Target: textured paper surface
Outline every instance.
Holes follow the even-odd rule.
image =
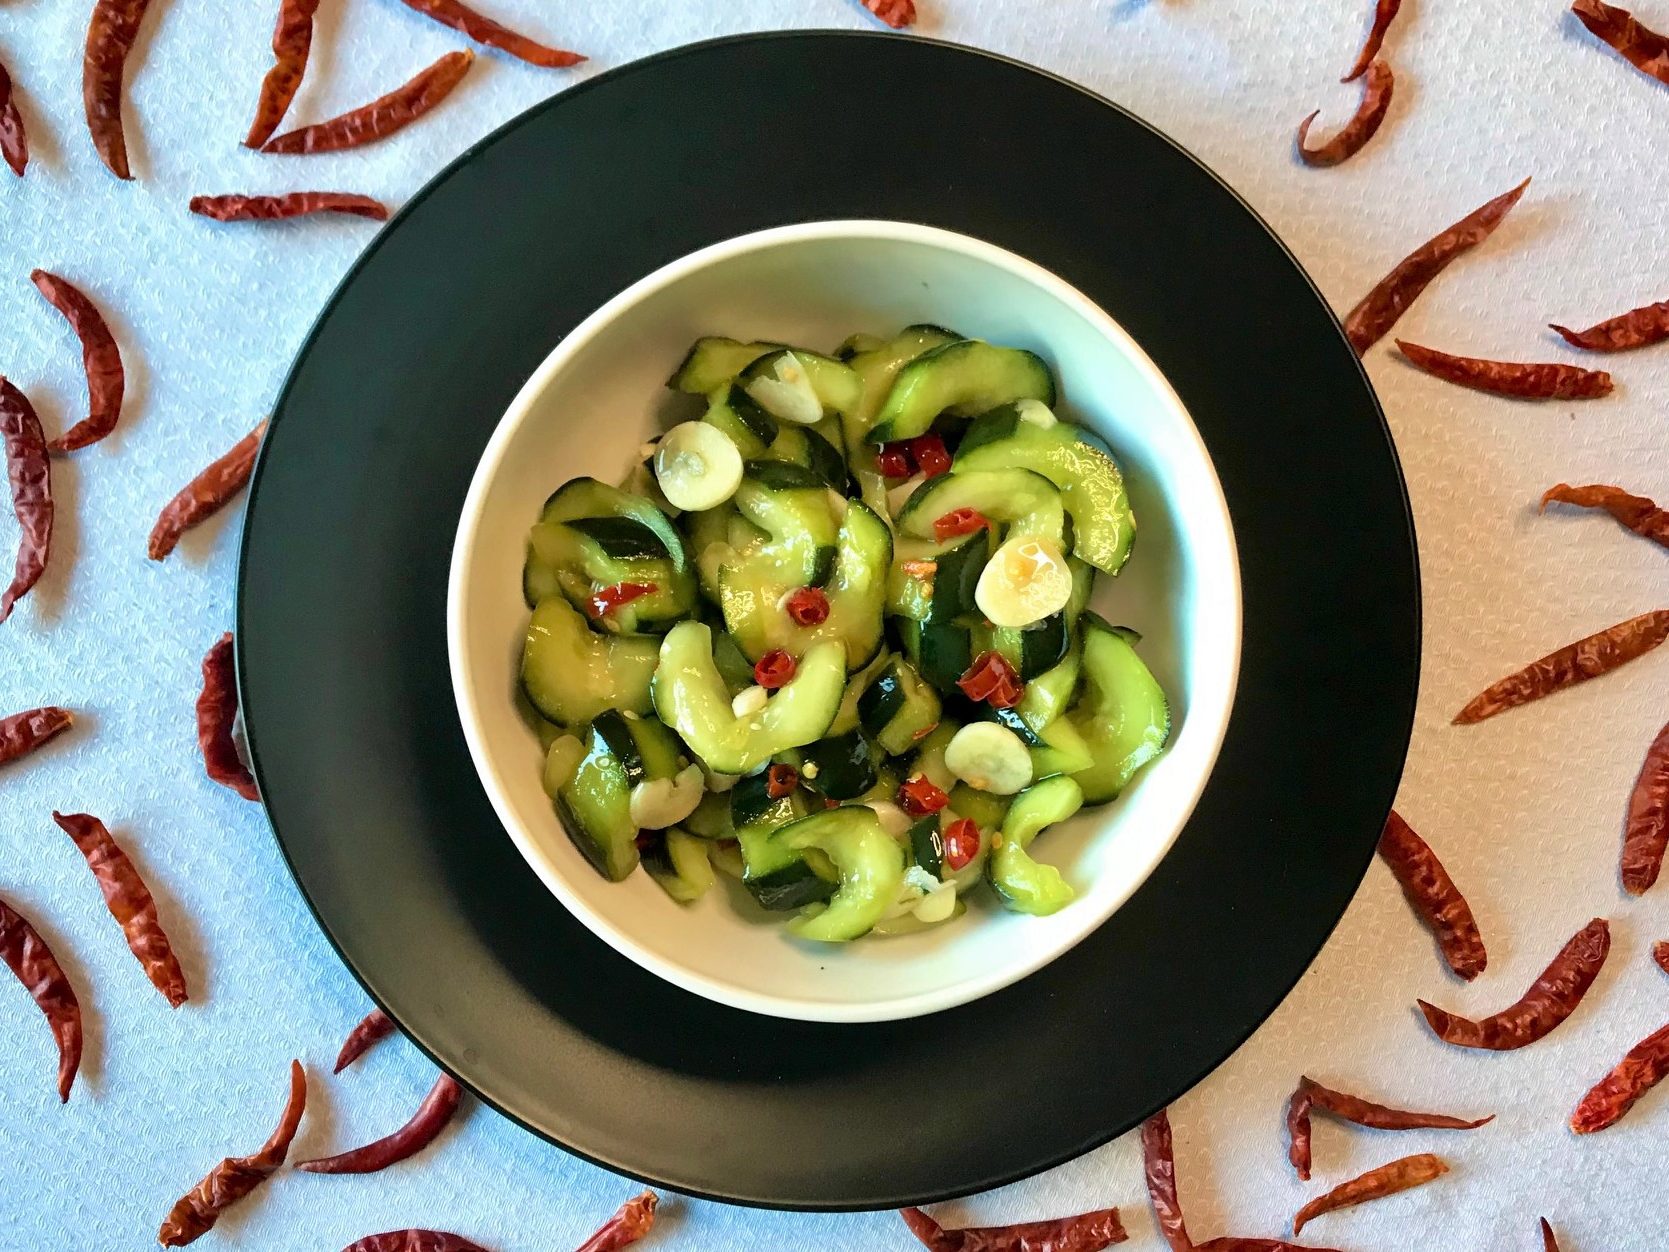
[[[57,1106],[48,1031],[19,989],[0,980],[0,1248],[145,1248],[172,1200],[225,1153],[252,1151],[275,1121],[291,1055],[317,1078],[296,1153],[313,1156],[386,1133],[415,1107],[433,1076],[411,1049],[391,1040],[338,1081],[322,1082],[343,1034],[368,1006],[312,924],[257,809],[203,780],[190,722],[200,656],[231,618],[235,520],[209,526],[160,568],[144,560],[144,537],[162,501],[263,415],[317,309],[376,227],[353,220],[235,229],[187,216],[191,194],[321,187],[406,199],[454,154],[527,106],[597,70],[697,38],[768,28],[871,25],[850,0],[491,0],[496,17],[594,56],[580,72],[543,72],[485,53],[456,96],[419,127],[365,152],[313,159],[262,158],[239,149],[268,54],[274,3],[155,0],[132,70],[129,137],[138,183],[119,185],[98,165],[81,120],[78,71],[89,0],[10,0],[0,12],[0,55],[17,81],[36,159],[21,183],[0,172],[0,367],[35,397],[51,432],[81,415],[84,396],[73,338],[26,281],[37,264],[82,283],[111,315],[129,366],[129,399],[116,437],[58,466],[59,544],[46,579],[0,634],[0,710],[65,702],[83,717],[78,732],[0,781],[0,892],[43,926],[88,1004],[88,1055],[69,1106]],[[1414,1151],[1441,1151],[1454,1172],[1426,1189],[1316,1222],[1315,1244],[1454,1252],[1537,1247],[1535,1217],[1552,1217],[1568,1249],[1651,1249],[1669,1245],[1669,1186],[1661,1167],[1669,1091],[1649,1097],[1616,1129],[1578,1141],[1563,1128],[1573,1102],[1630,1044],[1669,1019],[1669,981],[1646,960],[1651,939],[1669,935],[1668,888],[1625,902],[1614,873],[1625,795],[1669,704],[1669,650],[1583,689],[1470,729],[1446,721],[1480,685],[1571,638],[1666,601],[1665,553],[1598,517],[1533,514],[1549,483],[1611,480],[1669,498],[1662,448],[1669,351],[1617,358],[1618,394],[1593,404],[1526,405],[1465,393],[1413,372],[1383,346],[1368,361],[1404,457],[1421,541],[1427,646],[1417,730],[1399,805],[1468,892],[1489,944],[1490,970],[1469,988],[1452,981],[1378,865],[1321,958],[1272,1021],[1173,1112],[1184,1193],[1196,1234],[1275,1235],[1308,1196],[1373,1164]],[[1366,0],[1297,6],[1254,0],[922,0],[923,32],[1000,51],[1084,82],[1150,119],[1213,166],[1271,221],[1341,310],[1418,240],[1531,173],[1531,193],[1490,244],[1451,269],[1398,328],[1406,337],[1473,354],[1572,360],[1542,324],[1582,324],[1668,294],[1661,207],[1669,201],[1669,95],[1596,46],[1554,0],[1438,5],[1409,0],[1385,48],[1397,71],[1396,101],[1379,137],[1343,168],[1307,171],[1292,158],[1292,127],[1313,107],[1330,128],[1354,109],[1358,87],[1337,85],[1367,26]],[[372,1178],[282,1175],[220,1223],[216,1246],[327,1250],[390,1226],[440,1225],[504,1250],[572,1247],[637,1187],[576,1160],[475,1106],[421,1160]],[[1466,1013],[1511,1002],[1569,934],[1597,913],[1614,919],[1614,956],[1582,1011],[1552,1038],[1511,1057],[1460,1053],[1429,1038],[1412,1007],[1417,994]],[[461,41],[391,0],[323,0],[314,57],[291,119],[312,122],[381,93]],[[53,807],[101,814],[149,876],[191,982],[192,1004],[171,1013],[127,951],[78,854],[47,816]],[[655,1248],[914,1247],[893,1215],[785,1216],[668,1198]],[[1043,1177],[944,1209],[946,1221],[1024,1219],[1119,1203],[1139,1247],[1158,1246],[1129,1137]],[[1317,1119],[1315,1184],[1299,1185],[1284,1162],[1282,1101],[1304,1072],[1367,1096],[1500,1120],[1473,1134],[1359,1132]],[[1641,18],[1669,28],[1669,4],[1651,0]],[[898,1116],[932,1116],[903,1091]]]

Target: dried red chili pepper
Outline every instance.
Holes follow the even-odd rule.
[[[1629,11],[1597,0],[1574,0],[1572,11],[1589,31],[1642,72],[1665,83],[1669,83],[1669,39],[1639,23]]]
[[[351,215],[378,221],[386,221],[390,211],[380,201],[364,195],[341,192],[294,192],[280,195],[240,195],[194,196],[189,203],[189,212],[221,222],[286,220],[311,215],[330,213]]]
[[[1374,61],[1368,71],[1362,98],[1354,115],[1331,139],[1313,149],[1306,146],[1310,129],[1320,110],[1313,112],[1300,122],[1297,133],[1297,150],[1301,161],[1313,167],[1330,167],[1341,163],[1359,151],[1373,136],[1381,125],[1393,99],[1394,75],[1385,61]]]
[[[435,108],[453,91],[473,63],[474,55],[469,49],[449,53],[393,91],[357,109],[328,120],[283,134],[267,142],[261,151],[272,154],[311,154],[339,151],[370,144],[394,134]]]
[[[957,686],[974,702],[986,701],[997,707],[1011,707],[1019,701],[1024,689],[1017,673],[1007,659],[994,649],[980,654],[957,681]]]
[[[1146,1185],[1160,1230],[1172,1252],[1194,1252],[1194,1245],[1186,1229],[1178,1192],[1172,1135],[1167,1109],[1160,1109],[1140,1127]]]
[[[1434,1154],[1422,1153],[1392,1161],[1338,1186],[1304,1205],[1294,1217],[1293,1232],[1296,1236],[1311,1219],[1322,1214],[1398,1193],[1430,1182],[1448,1172],[1448,1166]]]
[[[900,1215],[916,1238],[932,1252],[1095,1252],[1128,1239],[1117,1208],[1101,1209],[1069,1217],[990,1227],[973,1227],[947,1230],[920,1209],[911,1207],[900,1210]]]
[[[1306,1077],[1301,1078],[1288,1104],[1289,1158],[1301,1180],[1308,1181],[1311,1176],[1311,1114],[1313,1109],[1319,1109],[1351,1123],[1369,1128],[1393,1130],[1416,1129],[1471,1130],[1482,1126],[1495,1119],[1492,1115],[1473,1121],[1442,1114],[1402,1111],[1325,1087]]]
[[[654,1192],[646,1191],[622,1205],[576,1252],[614,1252],[640,1240],[649,1232],[653,1225],[658,1199]]]
[[[907,441],[911,459],[926,477],[932,478],[950,471],[952,459],[941,436],[935,433],[928,433]]]
[[[298,1061],[291,1060],[289,1093],[278,1124],[266,1142],[253,1155],[224,1159],[174,1205],[159,1229],[159,1243],[170,1248],[187,1245],[211,1229],[225,1210],[252,1192],[283,1164],[303,1114],[306,1101],[306,1077]]]
[[[1652,958],[1665,973],[1669,973],[1669,941],[1660,940],[1655,942],[1652,949]]]
[[[441,1074],[411,1119],[396,1131],[376,1141],[338,1155],[300,1162],[295,1167],[302,1171],[333,1174],[358,1174],[376,1172],[411,1157],[431,1143],[455,1115],[463,1090],[449,1075]]]
[[[228,631],[219,638],[206,655],[202,664],[203,687],[196,704],[198,738],[208,778],[232,789],[247,800],[259,801],[260,797],[254,778],[241,759],[233,734],[233,725],[238,713],[238,696],[235,679],[232,635]]]
[[[1389,27],[1399,12],[1401,0],[1377,0],[1375,11],[1370,30],[1356,60],[1342,82],[1350,82],[1362,75],[1377,56]]]
[[[1236,1237],[1219,1237],[1194,1246],[1193,1252],[1337,1252],[1333,1249],[1317,1248],[1310,1245],[1302,1245],[1274,1238]]]
[[[792,765],[778,763],[770,766],[766,774],[766,792],[770,798],[779,799],[791,794],[799,786],[799,773]]]
[[[250,149],[259,149],[272,135],[288,110],[303,78],[310,50],[314,16],[320,0],[281,0],[272,41],[274,63],[263,78],[251,128],[243,144]]]
[[[1445,1042],[1464,1047],[1499,1051],[1519,1049],[1547,1035],[1574,1011],[1599,973],[1610,949],[1610,929],[1605,919],[1595,919],[1572,937],[1522,997],[1508,1008],[1477,1022],[1451,1014],[1422,1000],[1417,1002],[1432,1031]]]
[[[602,619],[617,609],[638,599],[656,592],[659,586],[651,582],[624,582],[599,590],[587,600],[588,614],[595,619]]]
[[[1550,324],[1550,328],[1575,347],[1594,352],[1618,352],[1658,343],[1669,337],[1669,300],[1643,306],[1605,320],[1583,330],[1573,330],[1559,324]]]
[[[62,814],[55,811],[52,819],[72,839],[87,862],[110,912],[122,928],[129,947],[152,983],[176,1009],[188,999],[184,974],[159,920],[153,896],[138,871],[98,818],[88,814]]]
[[[897,793],[900,806],[908,815],[920,818],[937,812],[948,805],[949,797],[945,792],[923,775],[916,775],[900,785]]]
[[[1541,508],[1544,512],[1549,502],[1567,503],[1581,507],[1603,509],[1626,528],[1669,548],[1669,511],[1658,508],[1652,499],[1635,495],[1615,486],[1602,484],[1572,485],[1561,483],[1548,489],[1541,498]]]
[[[395,1024],[381,1008],[371,1011],[352,1029],[344,1042],[334,1065],[333,1072],[338,1074],[372,1046],[395,1031]]]
[[[49,947],[32,925],[0,898],[0,957],[23,985],[47,1019],[58,1049],[59,1059],[57,1087],[61,1102],[66,1102],[79,1065],[83,1039],[80,1006],[71,984]]]
[[[1620,860],[1620,878],[1626,891],[1634,895],[1643,894],[1658,878],[1669,843],[1669,723],[1658,732],[1649,747],[1630,797],[1625,828],[1625,837]]]
[[[816,626],[827,620],[830,612],[830,604],[826,593],[820,587],[801,587],[790,593],[784,601],[784,608],[791,620],[803,627]]]
[[[977,824],[972,818],[962,818],[950,824],[943,835],[944,862],[951,870],[958,871],[964,868],[976,858],[981,846],[981,835]]]
[[[797,668],[797,662],[789,653],[782,649],[773,649],[765,654],[755,665],[753,671],[755,682],[760,686],[768,690],[774,690],[783,686],[793,678]]]
[[[1469,389],[1522,399],[1561,399],[1598,398],[1610,394],[1614,387],[1608,372],[1557,363],[1508,362],[1456,355],[1398,339],[1395,344],[1409,362],[1421,370],[1441,379]]]
[[[47,446],[50,453],[65,453],[87,446],[104,438],[113,430],[118,420],[124,391],[125,375],[118,346],[104,318],[86,295],[64,279],[45,270],[37,269],[31,273],[31,280],[39,291],[67,320],[81,342],[89,398],[88,415]]]
[[[1397,879],[1407,899],[1437,939],[1447,965],[1458,977],[1469,981],[1485,970],[1488,958],[1481,934],[1468,904],[1429,845],[1393,810],[1388,816],[1377,851]]]
[[[905,479],[910,477],[913,471],[908,449],[910,441],[892,441],[881,445],[876,454],[876,462],[879,472],[885,477],[891,479]]]
[[[916,12],[914,0],[861,0],[865,8],[893,29],[904,29],[909,27],[916,21]]]
[[[25,395],[4,377],[0,375],[0,436],[4,442],[14,511],[22,531],[12,581],[0,597],[0,622],[6,621],[18,600],[28,593],[44,572],[50,553],[54,517],[50,465],[45,438],[37,414]]]
[[[83,69],[83,96],[86,119],[95,148],[106,165],[119,179],[131,179],[122,121],[123,83],[126,60],[137,38],[138,30],[150,0],[96,0],[86,36]]]
[[[1627,1113],[1637,1100],[1669,1074],[1669,1024],[1637,1043],[1612,1070],[1583,1096],[1570,1118],[1571,1129],[1578,1134],[1594,1133],[1612,1125]]]
[[[476,42],[503,51],[524,62],[546,68],[563,68],[575,65],[587,59],[582,55],[542,44],[508,29],[457,0],[403,0],[409,7],[465,35]]]
[[[481,1246],[457,1234],[429,1229],[412,1228],[365,1236],[342,1250],[345,1252],[488,1252]]]
[[[28,159],[28,149],[26,129],[13,96],[13,84],[6,67],[0,63],[0,155],[19,178],[24,175]]]
[[[963,507],[951,511],[934,520],[933,525],[936,538],[942,542],[955,537],[972,533],[991,526],[989,519],[973,508]]]
[[[190,481],[162,510],[149,536],[147,552],[151,560],[163,560],[173,551],[184,532],[198,525],[220,510],[246,485],[252,472],[266,427],[264,420],[222,456],[213,462]]]
[[[1544,1217],[1539,1220],[1544,1242],[1544,1252],[1560,1252],[1559,1246],[1549,1222]]]
[[[1473,724],[1510,709],[1604,674],[1657,648],[1669,635],[1669,610],[1654,610],[1617,624],[1558,649],[1487,687],[1453,717],[1454,724]]]
[[[1344,320],[1345,333],[1360,357],[1384,335],[1420,294],[1453,260],[1487,239],[1521,197],[1531,180],[1527,179],[1519,186],[1487,202],[1414,250],[1398,264],[1357,303]]]
[[[47,706],[0,718],[0,765],[15,760],[38,749],[73,725],[73,715],[69,710],[54,706]]]

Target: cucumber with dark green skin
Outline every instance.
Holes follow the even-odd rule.
[[[618,560],[657,559],[672,559],[663,538],[636,518],[613,516],[575,518],[566,525],[593,541],[605,556]]]
[[[905,863],[903,849],[882,827],[874,811],[865,805],[845,805],[817,812],[774,830],[770,836],[770,847],[801,853],[820,852],[832,863],[840,878],[839,886],[825,909],[804,914],[789,925],[799,937],[824,942],[842,942],[855,939],[870,930],[897,898],[904,879]]]
[[[705,395],[734,378],[759,357],[780,350],[783,345],[767,341],[743,342],[720,336],[710,336],[697,339],[667,383],[668,388],[693,394]]]
[[[714,390],[702,420],[716,427],[733,441],[745,460],[763,456],[778,434],[779,425],[739,384],[730,383]]]
[[[607,709],[645,713],[651,710],[651,681],[659,659],[659,645],[653,637],[603,635],[591,630],[581,615],[559,594],[544,598],[534,610],[528,626],[521,667],[521,684],[526,696],[543,717],[567,728],[587,723]]]
[[[1065,548],[1067,541],[1067,518],[1059,489],[1044,476],[1022,467],[947,472],[928,480],[914,491],[894,520],[900,534],[921,538],[935,538],[935,522],[947,514],[969,508],[992,521],[1007,524],[1007,537],[1026,536],[1047,539]]]
[[[940,720],[940,701],[907,661],[896,657],[870,684],[858,701],[858,718],[866,733],[890,755],[901,755],[911,750],[921,734],[931,729]]]
[[[805,790],[797,788],[784,797],[769,797],[765,772],[741,779],[731,793],[731,818],[745,866],[743,881],[751,896],[764,908],[775,911],[790,910],[831,897],[836,889],[836,882],[817,873],[801,852],[770,844],[771,832],[808,814],[812,809]]]
[[[634,786],[642,781],[674,777],[680,768],[679,759],[680,744],[671,731],[652,716],[627,717],[617,710],[609,709],[598,714],[591,724],[591,732],[604,743],[620,762],[628,783]]]
[[[831,357],[801,349],[781,349],[755,359],[737,375],[744,388],[756,380],[775,378],[779,362],[790,354],[803,370],[823,407],[825,417],[847,412],[856,407],[862,392],[862,382],[850,366]]]
[[[641,853],[643,867],[671,898],[679,903],[691,903],[706,893],[714,883],[715,877],[705,842],[675,828],[668,830]]]
[[[1064,613],[1056,613],[1032,626],[1024,628],[990,627],[980,624],[974,628],[972,648],[976,656],[988,650],[996,651],[1014,668],[1023,682],[1027,682],[1057,665],[1065,656],[1069,648],[1071,635]]]
[[[616,753],[613,741],[622,736],[605,733],[594,722],[584,737],[587,750],[571,777],[558,790],[556,801],[558,816],[571,841],[600,874],[612,881],[624,880],[640,862],[636,842],[638,830],[630,815],[630,792],[632,784],[625,762]],[[637,751],[630,733],[623,735],[629,752]]]
[[[1085,797],[1074,779],[1058,775],[1030,785],[1016,796],[1002,824],[1002,841],[993,850],[986,871],[991,882],[1007,908],[1034,915],[1050,915],[1071,902],[1076,893],[1055,867],[1037,862],[1026,851],[1035,837],[1047,826],[1068,819],[1083,805]]]
[[[923,678],[943,696],[953,696],[960,693],[957,683],[973,662],[971,628],[955,620],[946,621],[933,614],[923,623],[899,620],[898,627],[908,655]]]
[[[1097,614],[1086,610],[1081,621],[1083,694],[1067,715],[1089,747],[1096,763],[1072,776],[1081,787],[1085,804],[1097,804],[1116,798],[1138,770],[1163,752],[1172,725],[1165,693],[1133,648],[1140,636],[1127,628],[1112,626]]]
[[[900,371],[867,438],[876,444],[925,434],[940,415],[971,416],[1020,399],[1036,399],[1053,406],[1056,393],[1052,373],[1042,358],[1026,350],[1000,347],[977,340],[961,340],[923,352]]]
[[[806,786],[831,799],[846,801],[869,790],[876,780],[881,750],[860,730],[827,738],[802,748],[801,776]]]
[[[851,476],[844,457],[825,437],[814,428],[784,426],[771,447],[771,454],[803,465],[810,470],[826,485],[841,494],[848,494],[852,484]]]
[[[1024,719],[1017,708],[998,708],[984,701],[975,702],[968,699],[959,689],[953,694],[945,696],[944,706],[947,713],[961,722],[988,721],[1009,729],[1028,747],[1035,747],[1043,744],[1044,740]]]
[[[944,850],[940,827],[940,820],[938,814],[932,814],[914,823],[908,833],[912,858],[915,864],[936,878],[942,877]]]

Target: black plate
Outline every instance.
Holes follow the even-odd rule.
[[[1420,627],[1415,546],[1398,460],[1375,400],[1330,311],[1292,257],[1227,186],[1143,122],[1075,86],[987,54],[895,36],[818,33],[739,38],[678,50],[605,74],[530,111],[464,155],[381,234],[328,305],[289,378],[268,435],[246,521],[239,601],[240,668],[251,746],[274,826],[301,887],[350,967],[423,1049],[506,1115],[585,1157],[662,1185],[726,1200],[783,1207],[872,1209],[986,1189],[1071,1158],[1122,1132],[1213,1070],[1276,1006],[1322,946],[1363,876],[1403,766],[1415,701]],[[923,1019],[862,1027],[801,1024],[728,1010],[662,983],[597,942],[546,893],[501,830],[473,773],[451,700],[443,625],[446,572],[456,520],[478,455],[513,394],[558,340],[607,297],[666,262],[719,239],[782,223],[841,217],[901,218],[966,232],[1024,253],[1088,292],[1135,336],[1183,396],[1219,468],[1242,550],[1246,643],[1237,706],[1216,771],[1186,832],[1146,886],[1088,941],[1044,970],[989,999]]]

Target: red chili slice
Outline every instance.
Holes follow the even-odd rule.
[[[600,590],[593,594],[587,602],[588,613],[595,619],[602,619],[617,609],[638,599],[656,592],[659,585],[649,582],[623,582]]]
[[[1539,1220],[1544,1243],[1544,1252],[1561,1252],[1553,1231],[1547,1219],[1544,1217]]]
[[[1618,352],[1658,343],[1669,337],[1669,300],[1643,306],[1613,317],[1582,330],[1574,330],[1558,324],[1549,324],[1551,328],[1573,346],[1593,352]]]
[[[460,1235],[431,1229],[409,1228],[366,1236],[347,1246],[342,1252],[489,1252],[485,1248]]]
[[[1665,973],[1669,975],[1669,941],[1659,940],[1654,943],[1652,950],[1652,957],[1654,961]]]
[[[258,149],[269,140],[289,108],[303,78],[311,46],[313,23],[319,0],[281,0],[272,41],[274,63],[263,78],[251,128],[243,143],[247,148]]]
[[[952,465],[952,459],[941,436],[932,432],[907,441],[911,459],[924,475],[929,478],[941,475],[949,471]]]
[[[1405,1157],[1378,1167],[1329,1191],[1304,1205],[1294,1217],[1293,1232],[1295,1237],[1309,1221],[1322,1214],[1398,1193],[1430,1182],[1449,1172],[1446,1163],[1433,1154],[1425,1153]]]
[[[973,1227],[947,1230],[920,1209],[911,1207],[899,1211],[910,1232],[931,1252],[1096,1252],[1128,1239],[1117,1208],[1102,1209],[1067,1217],[992,1227]]]
[[[1531,180],[1527,179],[1517,187],[1487,202],[1414,250],[1398,264],[1350,311],[1344,322],[1345,333],[1360,357],[1389,330],[1421,293],[1451,262],[1489,237],[1522,196]]]
[[[395,1031],[395,1023],[382,1009],[373,1009],[352,1029],[344,1042],[334,1065],[333,1072],[339,1074],[376,1043]]]
[[[914,0],[861,0],[865,8],[893,29],[904,29],[909,27],[916,21],[916,12]]]
[[[438,1078],[412,1118],[396,1131],[376,1141],[338,1155],[299,1162],[295,1168],[309,1172],[335,1174],[358,1174],[376,1172],[409,1158],[430,1144],[442,1131],[454,1115],[461,1099],[463,1089],[450,1076],[442,1074]]]
[[[232,635],[228,632],[220,637],[206,655],[202,664],[203,686],[196,705],[198,739],[207,774],[210,779],[235,791],[246,800],[259,801],[260,795],[255,780],[241,758],[232,732],[238,711],[238,694],[236,689]]]
[[[441,103],[456,88],[475,58],[469,49],[449,53],[393,91],[357,109],[328,120],[283,134],[267,142],[261,151],[273,154],[312,154],[356,148],[386,138],[414,122]]]
[[[73,726],[73,715],[69,710],[54,706],[45,706],[0,718],[0,766],[31,753]]]
[[[769,766],[766,775],[766,791],[769,798],[778,799],[789,795],[799,786],[799,773],[793,766],[780,763]]]
[[[933,526],[936,538],[942,542],[951,538],[972,533],[991,526],[989,519],[975,509],[963,507],[951,511],[934,520]]]
[[[1602,968],[1610,947],[1609,925],[1604,919],[1595,919],[1570,939],[1520,1000],[1493,1016],[1474,1021],[1451,1014],[1422,1000],[1417,1002],[1432,1031],[1441,1039],[1457,1046],[1498,1051],[1513,1050],[1534,1042],[1548,1034],[1575,1010]]]
[[[755,682],[760,686],[768,690],[775,690],[787,684],[794,676],[797,669],[797,663],[792,655],[782,649],[773,649],[760,658],[753,670]]]
[[[86,861],[111,913],[123,930],[128,945],[152,983],[176,1009],[188,999],[185,977],[158,916],[154,898],[136,868],[99,819],[88,814],[62,814],[55,811],[52,819],[71,838]]]
[[[86,121],[95,147],[106,166],[120,179],[131,179],[122,120],[123,82],[126,61],[137,38],[139,28],[150,0],[96,0],[89,24],[84,51],[83,74],[83,96]]]
[[[924,817],[943,809],[948,803],[948,794],[923,775],[917,775],[903,782],[898,790],[898,801],[903,810],[912,817]]]
[[[1378,55],[1388,29],[1399,12],[1401,0],[1377,0],[1370,30],[1354,64],[1341,82],[1350,82],[1362,75]]]
[[[1565,503],[1581,507],[1602,509],[1623,526],[1664,546],[1669,548],[1669,511],[1661,509],[1649,498],[1635,495],[1615,486],[1603,484],[1572,485],[1561,483],[1548,489],[1541,498],[1542,512],[1550,502]]]
[[[1669,39],[1638,22],[1629,11],[1597,0],[1574,0],[1572,11],[1589,31],[1642,72],[1665,83],[1669,83]]]
[[[1669,724],[1665,724],[1649,747],[1630,797],[1620,864],[1620,876],[1625,890],[1633,895],[1643,894],[1658,878],[1669,843]]]
[[[164,560],[175,548],[183,534],[206,520],[226,505],[247,483],[252,473],[266,427],[264,420],[229,450],[199,473],[164,506],[149,536],[147,550],[150,560]]]
[[[5,66],[0,63],[0,155],[19,178],[24,175],[28,160],[28,146],[25,126],[13,96],[13,86],[11,78]]]
[[[26,989],[46,1018],[55,1040],[59,1055],[57,1087],[61,1102],[67,1101],[79,1064],[83,1040],[80,1006],[71,984],[49,947],[32,925],[0,898],[0,957]]]
[[[1647,1092],[1669,1075],[1669,1024],[1637,1043],[1612,1070],[1581,1098],[1570,1119],[1571,1129],[1578,1134],[1594,1133],[1613,1125]]]
[[[50,554],[54,517],[50,465],[44,433],[35,410],[25,395],[5,378],[0,375],[0,438],[3,438],[14,511],[22,530],[12,581],[0,597],[0,623],[7,619],[18,601],[32,589],[44,571]]]
[[[816,587],[802,587],[793,591],[784,602],[784,607],[791,620],[803,627],[816,626],[827,620],[830,612],[829,600],[823,589]]]
[[[996,650],[988,650],[980,655],[957,681],[957,685],[971,700],[989,702],[993,707],[1010,708],[1017,704],[1024,694],[1024,687],[1012,665]]]
[[[653,1227],[658,1199],[654,1192],[646,1191],[622,1205],[576,1252],[615,1252],[642,1239]]]
[[[1395,344],[1409,362],[1426,373],[1466,388],[1520,399],[1563,399],[1598,398],[1610,394],[1614,386],[1608,372],[1557,363],[1508,362],[1456,355],[1398,339]]]
[[[1481,934],[1468,904],[1429,845],[1393,810],[1388,816],[1377,851],[1404,890],[1407,899],[1437,939],[1447,965],[1458,977],[1470,981],[1486,968],[1487,954]]]
[[[950,824],[943,835],[944,862],[951,870],[958,871],[970,864],[978,855],[982,843],[979,827],[973,819],[962,818]]]
[[[1427,1129],[1469,1130],[1478,1128],[1494,1120],[1493,1114],[1473,1121],[1447,1115],[1399,1110],[1325,1087],[1306,1077],[1302,1077],[1288,1104],[1289,1158],[1301,1180],[1308,1181],[1311,1176],[1311,1114],[1313,1109],[1319,1109],[1341,1119],[1363,1127],[1388,1130]]]
[[[118,346],[104,318],[86,295],[63,278],[41,269],[31,272],[31,280],[41,294],[68,322],[80,340],[89,395],[88,415],[47,446],[51,453],[65,453],[87,446],[104,438],[113,430],[119,418],[125,383],[124,370]]]
[[[582,62],[587,58],[577,53],[544,45],[503,26],[457,0],[404,0],[408,7],[463,34],[478,43],[503,51],[524,62],[546,68],[566,68]]]
[[[1297,130],[1297,150],[1302,162],[1313,167],[1328,167],[1338,165],[1359,151],[1377,132],[1392,102],[1395,76],[1384,61],[1374,61],[1368,70],[1363,96],[1354,115],[1331,139],[1313,149],[1307,146],[1309,131],[1320,110],[1314,112],[1302,120]]]
[[[315,191],[287,193],[280,195],[248,195],[234,194],[193,197],[189,203],[189,212],[221,222],[286,220],[306,216],[330,213],[351,215],[378,221],[386,221],[390,211],[381,202],[371,197],[354,193]]]
[[[223,1159],[196,1186],[176,1203],[159,1228],[159,1242],[168,1248],[187,1245],[211,1229],[225,1210],[246,1196],[282,1166],[306,1106],[306,1078],[299,1062],[291,1061],[289,1095],[277,1126],[262,1148],[245,1157]]]
[[[1471,724],[1604,674],[1655,649],[1669,637],[1669,610],[1655,610],[1616,624],[1552,652],[1489,686],[1454,716],[1454,724]]]
[[[910,477],[913,471],[908,449],[909,441],[893,441],[882,445],[876,454],[876,462],[879,472],[888,479],[905,479]]]

